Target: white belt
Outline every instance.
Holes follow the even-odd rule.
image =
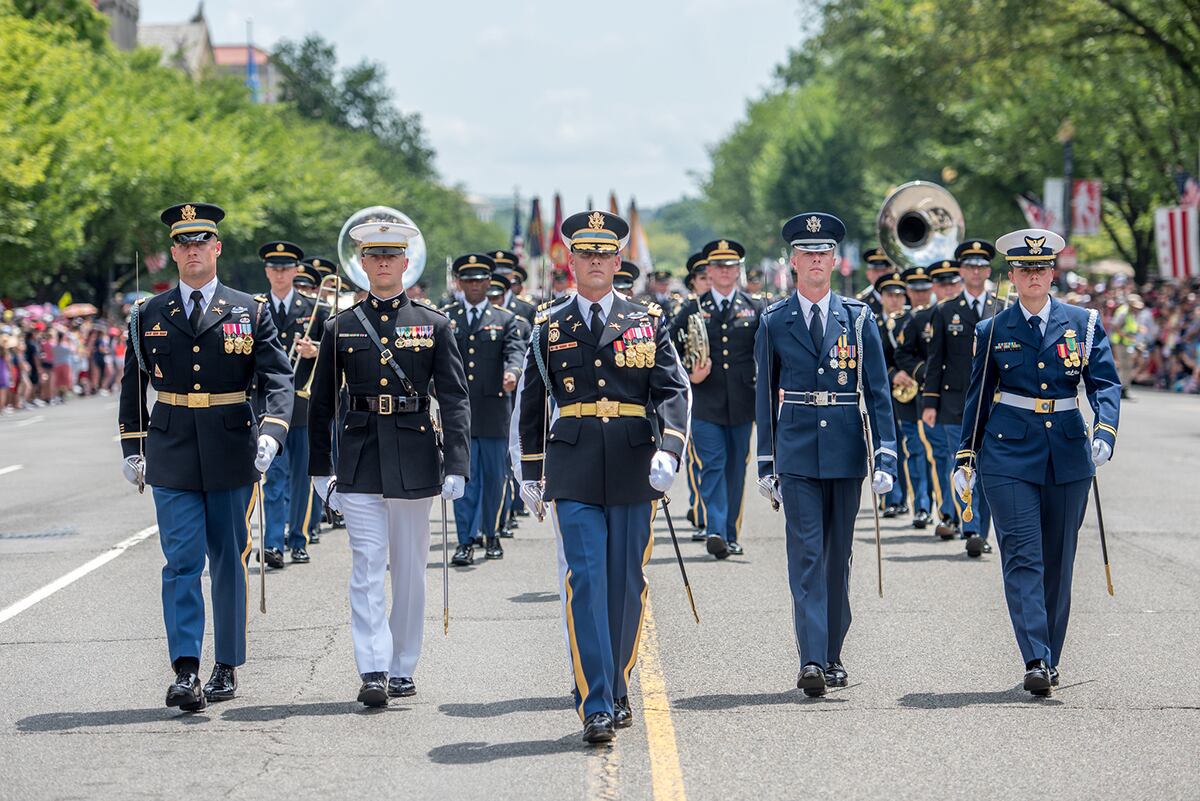
[[[1032,398],[1003,391],[999,393],[998,403],[1032,411],[1039,414],[1047,414],[1061,411],[1078,409],[1078,397],[1055,399]]]
[[[784,390],[783,403],[817,406],[857,405],[859,400],[856,392],[809,391],[796,391]]]

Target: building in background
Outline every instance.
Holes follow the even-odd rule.
[[[229,75],[249,84],[252,75],[257,84],[256,101],[262,103],[277,103],[279,92],[279,78],[267,52],[253,45],[234,44],[214,46],[213,53],[218,73]],[[253,72],[249,69],[249,57],[252,52],[255,66]]]
[[[109,34],[110,38],[118,49],[125,51],[133,50],[138,44],[138,32],[139,6],[137,0],[92,0],[95,9],[110,19]]]
[[[138,46],[158,48],[162,51],[161,62],[164,66],[177,68],[195,79],[215,68],[216,64],[208,24],[201,4],[196,13],[188,22],[167,24],[148,24],[138,25]]]

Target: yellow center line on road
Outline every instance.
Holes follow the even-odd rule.
[[[639,681],[650,762],[653,801],[686,801],[686,797],[674,726],[671,718],[654,617],[649,599],[647,599],[639,656]]]

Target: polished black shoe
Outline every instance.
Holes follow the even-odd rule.
[[[512,529],[508,527],[497,530],[497,537],[508,538],[514,538],[514,533]]]
[[[416,694],[415,683],[411,677],[393,677],[388,680],[387,687],[387,695],[394,698],[401,697],[409,697]]]
[[[727,544],[727,548],[730,555],[739,556],[744,554],[744,548],[736,541],[729,541]]]
[[[362,673],[363,682],[358,693],[357,700],[368,707],[384,707],[388,705],[388,687],[387,674],[383,672]]]
[[[612,716],[605,712],[597,712],[588,716],[584,723],[583,741],[587,743],[602,743],[612,741],[615,737],[615,728]]]
[[[216,702],[230,700],[235,697],[237,687],[236,670],[233,666],[217,662],[215,665],[210,678],[203,688],[204,695],[209,702]]]
[[[1033,660],[1027,664],[1023,683],[1024,689],[1036,696],[1045,697],[1051,695],[1052,680],[1050,671],[1043,660]]]
[[[984,540],[982,547],[982,552],[985,554],[989,554],[993,552],[993,549],[989,541]]]
[[[272,548],[267,548],[264,552],[264,558],[267,566],[276,569],[280,569],[285,566],[283,553],[280,549]]]
[[[802,690],[807,697],[816,697],[824,695],[826,691],[826,675],[822,667],[814,663],[803,665],[797,679],[797,688]]]
[[[203,710],[208,703],[202,691],[198,675],[190,671],[180,671],[168,689],[165,702],[167,707],[177,707],[184,711],[190,712]]]
[[[483,547],[485,543],[483,535],[476,535],[473,540],[473,547]]]
[[[917,529],[924,529],[932,521],[932,517],[928,511],[921,510],[915,514],[912,522],[912,526]]]
[[[526,507],[522,506],[515,510],[514,514],[518,517],[529,517],[530,513]]]
[[[474,561],[474,547],[470,544],[460,544],[456,549],[454,554],[451,559],[451,564],[458,566],[466,566],[473,565]]]
[[[310,562],[310,557],[304,547],[298,547],[291,549],[291,561],[294,563],[306,564]]]
[[[886,519],[896,518],[898,512],[898,507],[894,505],[886,505],[883,510],[881,516]]]
[[[943,540],[948,540],[952,539],[956,536],[957,532],[956,528],[952,520],[947,516],[943,516],[941,520],[935,528],[935,534]]]
[[[345,528],[345,523],[344,518],[341,512],[330,509],[327,508],[327,518],[332,528]]]
[[[720,560],[726,559],[729,555],[729,551],[728,546],[724,538],[716,534],[709,534],[706,539],[706,551]]]
[[[488,538],[485,554],[486,559],[502,559],[504,556],[504,551],[499,540],[499,536],[492,536]]]
[[[309,545],[319,544],[321,539],[321,535],[319,525],[318,528],[311,532],[309,536]]]
[[[985,540],[976,534],[971,534],[966,538],[965,548],[967,555],[972,558],[978,558],[983,554],[984,550]]]
[[[825,677],[826,685],[830,687],[843,687],[847,686],[848,680],[848,675],[846,670],[842,664],[838,662],[831,662],[826,665],[825,670]]]
[[[1057,667],[1050,668],[1050,673],[1051,685],[1055,687],[1059,686],[1059,671]]]
[[[905,504],[901,503],[895,507],[897,515],[907,515],[910,511],[909,507]]]
[[[697,529],[692,532],[691,537],[692,541],[704,541],[708,538],[706,532],[702,529]]]
[[[693,510],[689,508],[686,513],[685,516],[687,520],[692,526],[698,528],[702,528],[696,524],[695,516]]]
[[[631,726],[633,722],[633,715],[627,695],[614,700],[614,722],[615,728],[627,728]]]

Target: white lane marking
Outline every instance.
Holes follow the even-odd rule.
[[[153,525],[138,532],[113,546],[102,554],[0,611],[0,624],[5,622],[116,558],[135,545],[158,532],[158,525]]]
[[[0,469],[0,475],[4,475],[10,473],[16,472],[23,468],[23,465],[17,464],[15,465],[11,465]]]
[[[45,419],[43,415],[31,417],[31,418],[14,423],[14,427],[22,427],[30,425],[41,421]]]

